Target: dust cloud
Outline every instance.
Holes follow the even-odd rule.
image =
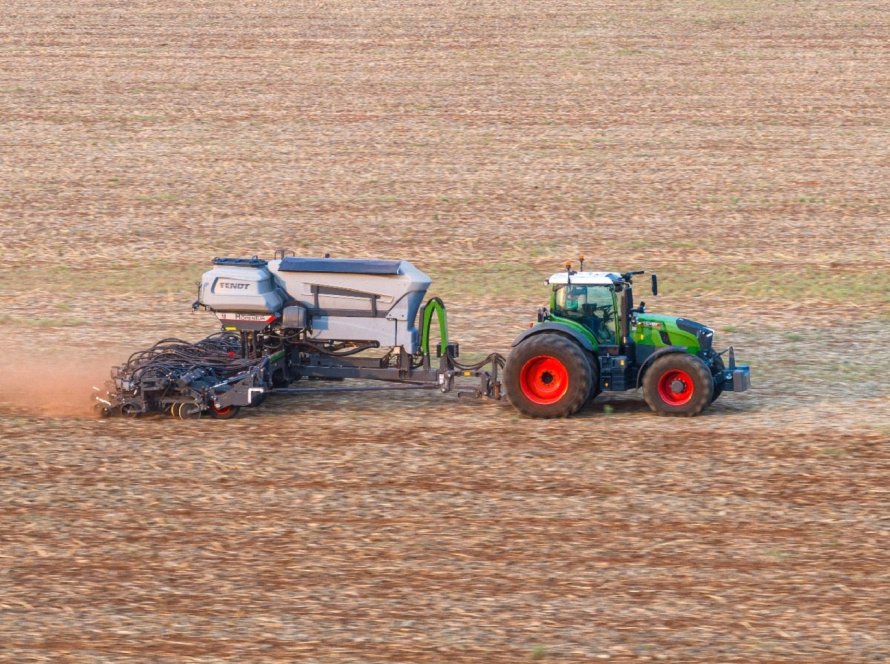
[[[33,415],[55,417],[73,417],[84,418],[96,416],[93,407],[94,386],[102,388],[110,376],[111,367],[122,362],[127,357],[108,353],[94,353],[75,348],[69,351],[41,351],[37,354],[5,356],[3,369],[0,373],[0,413]]]

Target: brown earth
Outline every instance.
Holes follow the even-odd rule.
[[[890,220],[890,13],[883,2],[680,0],[674,3],[453,2],[447,3],[8,2],[0,23],[0,329],[7,340],[7,366],[0,374],[0,662],[318,661],[485,662],[505,661],[890,662],[890,488],[890,336]],[[272,401],[234,421],[92,420],[81,415],[91,387],[112,362],[164,336],[197,339],[214,330],[213,320],[189,313],[195,282],[211,256],[268,254],[281,245],[303,253],[409,258],[432,275],[464,352],[505,351],[545,297],[542,279],[581,251],[597,269],[658,269],[664,293],[649,308],[702,320],[753,366],[753,390],[723,397],[699,419],[655,418],[636,395],[602,398],[575,419],[551,423],[520,418],[509,406],[425,393],[319,396]]]

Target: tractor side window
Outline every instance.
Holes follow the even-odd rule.
[[[615,313],[613,309],[613,295],[610,287],[602,285],[576,285],[572,284],[558,288],[556,293],[554,314],[576,320],[592,331],[598,340],[603,343],[615,343]]]

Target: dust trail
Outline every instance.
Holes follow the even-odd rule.
[[[32,355],[14,354],[5,356],[0,374],[0,412],[57,417],[93,417],[92,402],[93,386],[102,387],[109,377],[111,366],[126,359],[126,354],[106,352],[92,352],[74,348],[69,351],[51,350]]]

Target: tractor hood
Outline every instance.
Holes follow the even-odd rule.
[[[700,323],[684,318],[658,314],[642,313],[634,316],[633,335],[635,341],[644,343],[648,342],[654,345],[672,345],[688,347],[692,352],[711,350],[713,342],[713,330]]]

